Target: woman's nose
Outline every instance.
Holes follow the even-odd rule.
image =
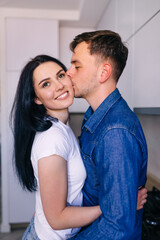
[[[56,85],[55,87],[56,91],[63,89],[64,87],[63,83],[61,81],[57,81],[56,84]]]

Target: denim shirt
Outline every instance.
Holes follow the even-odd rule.
[[[146,180],[147,162],[147,147],[144,135],[139,121],[135,114],[130,109],[125,101],[121,96],[117,88],[115,91],[111,93],[97,109],[94,113],[90,106],[85,114],[82,126],[82,130],[80,140],[81,153],[87,173],[87,178],[83,190],[85,206],[100,205],[102,215],[90,225],[78,234],[75,239],[98,240],[140,240],[141,238],[142,216],[143,210],[136,211],[138,188],[145,185]]]

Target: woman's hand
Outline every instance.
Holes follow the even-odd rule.
[[[146,188],[142,188],[141,190],[141,186],[138,191],[138,195],[137,206],[137,210],[139,210],[143,208],[143,206],[147,201],[147,199],[146,199],[148,195],[147,194],[147,189]]]

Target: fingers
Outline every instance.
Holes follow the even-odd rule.
[[[145,188],[139,187],[138,196],[137,206],[137,210],[138,210],[142,209],[144,205],[147,201],[147,195],[148,197],[147,193],[147,189]]]
[[[147,189],[145,188],[140,187],[137,189],[141,190],[139,191],[141,195],[147,194]]]
[[[143,205],[148,201],[145,199],[143,199],[140,204]]]
[[[139,201],[142,202],[142,201],[147,199],[148,195],[149,194],[143,194],[139,196]]]
[[[141,204],[137,210],[139,210],[143,209],[143,204],[142,206]]]
[[[147,201],[148,200],[145,199],[141,200],[141,201],[138,206],[138,210],[142,209],[144,206],[144,205]]]
[[[146,199],[148,195],[147,193],[147,189],[145,188],[144,188],[138,191],[138,198],[140,201]]]
[[[148,194],[146,192],[145,194],[141,194],[141,196],[139,196],[139,203],[140,205],[144,205],[147,201]]]
[[[147,189],[145,188],[142,189],[142,194],[147,194]]]

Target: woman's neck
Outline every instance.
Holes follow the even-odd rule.
[[[49,111],[48,110],[48,115],[52,116],[52,117],[56,118],[65,124],[67,123],[69,117],[69,113],[68,109],[62,109],[64,110]]]

